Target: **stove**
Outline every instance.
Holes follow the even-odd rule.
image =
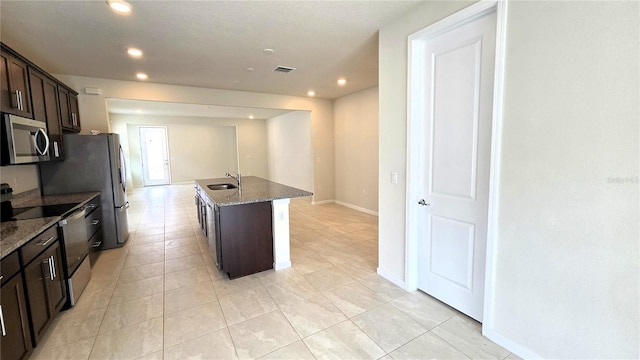
[[[5,211],[3,211],[1,222],[21,220],[41,218],[47,217],[62,216],[70,210],[78,205],[78,203],[73,203],[69,204],[48,205],[22,208],[12,208],[12,216],[5,216]]]

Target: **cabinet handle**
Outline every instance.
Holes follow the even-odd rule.
[[[46,262],[49,268],[49,276],[48,276],[53,282],[53,269],[52,265],[51,258],[47,258],[44,262]]]
[[[16,109],[21,110],[20,100],[20,92],[19,90],[15,90],[16,101],[15,102]]]
[[[92,247],[94,248],[98,248],[101,247],[102,243],[102,241],[101,241],[94,243]]]
[[[87,209],[91,209],[96,207],[96,205],[94,204],[86,204],[85,207]]]
[[[55,239],[56,238],[52,236],[52,237],[49,238],[45,241],[41,241],[35,244],[35,245],[40,246],[47,246],[51,241]]]
[[[5,335],[6,337],[6,330],[5,326],[3,313],[2,309],[2,305],[0,305],[0,324],[3,338]]]
[[[51,263],[53,270],[53,276],[51,280],[53,281],[57,276],[56,271],[55,259],[54,256],[51,256],[50,258],[51,260],[50,264]]]
[[[22,91],[18,90],[19,100],[19,110],[23,111],[24,110],[22,94]]]
[[[91,225],[98,225],[100,222],[100,220],[93,220],[91,223]]]

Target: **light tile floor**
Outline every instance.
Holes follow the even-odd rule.
[[[293,199],[290,208],[291,256],[294,267],[276,272],[271,270],[231,281],[214,267],[205,240],[198,227],[193,188],[189,185],[136,189],[129,197],[131,205],[129,213],[131,236],[124,248],[104,251],[92,271],[92,279],[75,307],[59,315],[33,354],[32,359],[345,359],[416,359],[439,358],[462,359],[518,359],[507,351],[481,336],[480,324],[421,292],[408,293],[377,275],[377,217],[336,205],[311,206],[308,199]]]

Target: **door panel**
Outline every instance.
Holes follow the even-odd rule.
[[[484,273],[486,250],[493,89],[496,14],[494,12],[453,28],[437,36],[425,39],[421,47],[422,89],[423,136],[425,143],[420,155],[423,174],[422,191],[425,201],[419,212],[418,218],[421,225],[418,235],[418,288],[476,319],[482,321],[484,293]]]
[[[433,274],[438,275],[445,281],[469,291],[472,291],[473,253],[475,238],[474,234],[475,226],[469,223],[436,216],[431,216],[430,230],[431,236],[430,262],[431,266],[430,270]]]
[[[477,102],[479,91],[479,70],[481,47],[480,39],[474,39],[472,43],[447,49],[441,54],[435,54],[432,62],[433,78],[437,80],[433,83],[432,98],[433,96],[432,135],[431,187],[430,192],[435,194],[456,196],[475,199],[476,168],[477,164],[477,133],[478,125]],[[458,106],[448,106],[453,98]]]
[[[166,185],[170,183],[169,163],[166,128],[162,127],[140,127],[140,139],[142,158],[144,186],[162,185]]]

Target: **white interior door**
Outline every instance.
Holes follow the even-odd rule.
[[[418,48],[412,49],[420,58],[421,78],[415,80],[421,83],[420,95],[422,99],[411,106],[421,106],[423,143],[420,152],[422,199],[416,199],[419,204],[416,217],[418,221],[418,288],[481,322],[483,310],[491,147],[496,15],[494,11],[481,17],[425,39]]]
[[[170,183],[169,159],[168,154],[166,127],[139,127],[142,161],[144,186],[161,185],[166,185]]]

